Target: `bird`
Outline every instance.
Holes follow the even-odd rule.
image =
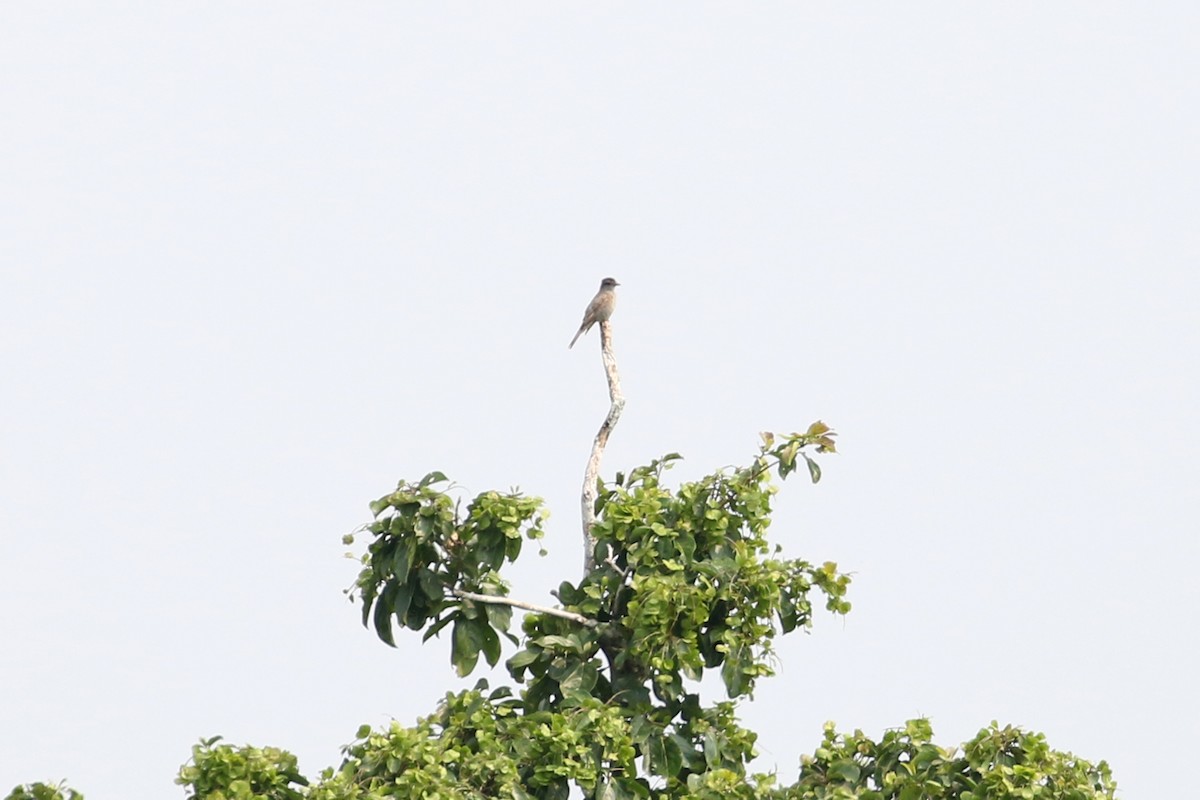
[[[569,349],[573,347],[578,338],[589,330],[595,323],[607,321],[611,316],[615,308],[616,300],[615,287],[620,285],[615,279],[608,277],[602,280],[599,290],[587,307],[580,327],[569,345]]]

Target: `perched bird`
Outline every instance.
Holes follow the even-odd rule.
[[[599,290],[587,307],[580,327],[569,345],[569,349],[573,347],[578,338],[589,330],[595,323],[606,321],[610,318],[615,308],[616,302],[615,287],[621,285],[614,279],[609,277],[603,279]]]

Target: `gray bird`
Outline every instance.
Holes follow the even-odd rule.
[[[587,307],[580,327],[568,347],[572,348],[578,338],[589,330],[595,323],[606,321],[610,318],[615,308],[616,302],[615,287],[621,285],[614,279],[610,277],[603,279],[599,290]]]

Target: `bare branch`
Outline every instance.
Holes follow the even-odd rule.
[[[604,563],[608,565],[624,579],[628,579],[628,570],[622,569],[614,560],[611,556],[607,556]]]
[[[597,627],[597,622],[580,614],[556,608],[543,606],[505,597],[479,594],[458,589],[452,589],[452,594],[459,598],[476,602],[509,606],[570,620],[589,627]]]
[[[596,520],[595,505],[597,494],[597,482],[602,455],[610,434],[617,422],[625,405],[625,400],[620,387],[616,361],[612,350],[611,321],[606,320],[599,322],[602,357],[609,387],[610,409],[596,436],[585,473],[581,498],[582,523],[584,539],[584,575],[590,574],[595,567],[594,554],[596,542],[590,531]]]

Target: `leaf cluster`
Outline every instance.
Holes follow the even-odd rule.
[[[493,491],[482,493],[469,504],[464,517],[450,494],[435,487],[449,482],[441,472],[432,472],[417,483],[400,482],[396,490],[370,504],[375,518],[365,529],[374,537],[362,559],[364,565],[351,592],[361,600],[363,625],[372,624],[380,639],[394,647],[394,623],[413,630],[425,629],[425,641],[452,624],[452,660],[460,676],[472,672],[481,653],[493,667],[501,655],[500,634],[517,641],[508,631],[512,619],[510,606],[483,604],[459,597],[457,591],[504,597],[509,586],[499,577],[500,566],[519,557],[524,538],[541,539],[545,516],[540,499],[515,492],[504,494]]]
[[[53,784],[35,782],[14,787],[4,800],[85,800],[81,793],[66,787],[63,783]]]
[[[779,438],[765,433],[759,453],[748,467],[719,471],[671,490],[664,485],[663,475],[680,457],[673,453],[599,486],[596,503],[594,570],[579,583],[563,582],[557,594],[564,607],[598,621],[596,628],[582,628],[548,615],[527,615],[524,621],[525,647],[506,662],[513,677],[527,686],[522,696],[529,711],[569,707],[591,697],[623,707],[641,761],[642,773],[660,780],[669,794],[699,789],[706,781],[745,781],[746,764],[754,755],[755,734],[736,725],[733,702],[704,705],[695,686],[707,670],[718,671],[729,699],[750,695],[758,678],[773,674],[771,642],[776,635],[811,626],[814,589],[823,596],[826,609],[841,614],[851,610],[844,596],[850,579],[829,562],[816,566],[804,560],[783,558],[766,538],[775,486],[771,474],[784,478],[811,459],[806,449],[832,451],[832,432],[820,422],[806,432]],[[815,482],[820,470],[808,470]]]
[[[798,784],[772,794],[778,800],[1062,800],[1113,800],[1117,786],[1105,761],[1093,764],[1074,755],[1050,749],[1042,734],[1026,732],[1012,726],[999,727],[994,721],[960,749],[939,747],[932,743],[932,729],[927,719],[910,720],[903,729],[888,731],[877,743],[858,730],[851,734],[838,734],[831,722],[825,726],[824,741],[812,756],[804,756]]]
[[[580,786],[591,796],[604,796],[623,771],[632,772],[635,751],[620,709],[595,701],[558,713],[522,714],[510,691],[503,687],[489,693],[483,680],[473,690],[447,695],[436,713],[407,728],[396,723],[381,731],[363,725],[340,770],[327,772],[324,782],[309,796],[315,800],[351,800],[355,798],[536,798],[567,798],[570,785]]]
[[[766,540],[775,475],[784,479],[803,463],[814,483],[821,475],[810,453],[834,451],[833,432],[821,422],[804,432],[781,437],[765,433],[760,451],[748,467],[719,471],[670,491],[663,483],[664,472],[680,458],[674,453],[599,486],[593,535],[597,568],[577,583],[563,582],[556,593],[564,610],[588,619],[589,625],[547,613],[530,613],[523,618],[521,647],[505,664],[521,690],[487,712],[505,718],[505,731],[523,731],[496,741],[515,743],[505,757],[524,763],[535,734],[520,727],[535,719],[565,742],[573,726],[604,709],[605,719],[620,721],[619,738],[595,752],[591,762],[557,776],[601,797],[647,797],[652,791],[674,793],[746,781],[746,764],[754,755],[755,734],[737,725],[732,701],[704,704],[695,685],[707,670],[717,671],[731,700],[750,694],[758,678],[773,674],[771,642],[776,635],[811,626],[814,589],[831,612],[846,613],[848,579],[830,562],[819,565],[785,557]],[[366,529],[373,534],[355,590],[364,602],[363,618],[387,644],[393,644],[392,622],[424,631],[426,639],[453,623],[451,658],[460,675],[471,672],[481,651],[490,665],[497,663],[501,635],[509,636],[510,607],[464,599],[463,593],[505,596],[507,590],[498,569],[518,556],[523,536],[541,536],[539,501],[516,494],[484,493],[475,498],[462,518],[448,495],[439,488],[446,476],[434,472],[417,484],[404,483],[371,506],[376,518]],[[519,774],[519,785],[533,797],[557,797],[566,785]],[[432,719],[421,724],[439,729],[439,740],[454,741],[454,729]],[[373,740],[369,737],[349,758],[366,764]],[[562,753],[534,752],[565,770]],[[445,708],[456,709],[463,698],[448,698]],[[477,751],[471,763],[489,760]]]
[[[237,747],[227,744],[218,744],[222,737],[211,737],[192,747],[192,762],[182,767],[175,782],[188,788],[187,800],[299,800],[306,796],[302,788],[308,785],[308,781],[299,771],[296,756],[279,748]]]
[[[556,594],[561,607],[525,614],[519,639],[510,632],[512,607],[500,569],[520,555],[525,539],[541,539],[545,515],[539,499],[516,493],[483,492],[462,509],[439,471],[375,500],[360,572],[349,594],[362,601],[362,623],[393,647],[396,627],[421,630],[425,641],[451,626],[450,659],[461,676],[474,670],[481,654],[493,667],[500,662],[502,636],[518,646],[504,666],[515,685],[490,689],[485,680],[470,690],[447,694],[435,712],[411,726],[361,727],[338,769],[327,769],[311,787],[298,770],[295,756],[276,748],[234,747],[210,738],[195,746],[177,781],[193,800],[381,800],[385,798],[563,800],[576,795],[603,800],[694,798],[698,800],[1017,800],[1112,800],[1115,790],[1108,767],[1050,749],[1041,735],[992,724],[959,750],[937,747],[927,720],[914,720],[874,741],[860,731],[841,735],[829,723],[820,748],[803,759],[797,783],[776,788],[773,776],[749,775],[746,767],[755,754],[756,734],[737,723],[736,704],[774,671],[773,644],[775,637],[811,627],[815,605],[845,615],[849,580],[831,561],[818,564],[787,556],[766,538],[778,479],[804,471],[815,484],[823,476],[815,454],[834,452],[834,432],[819,421],[800,434],[763,434],[759,452],[746,467],[721,470],[669,490],[662,479],[679,457],[673,453],[596,487],[593,569],[578,582],[563,581]],[[83,800],[63,786],[32,784],[15,789],[6,800]],[[705,703],[699,681],[709,672],[719,676],[726,698]]]

